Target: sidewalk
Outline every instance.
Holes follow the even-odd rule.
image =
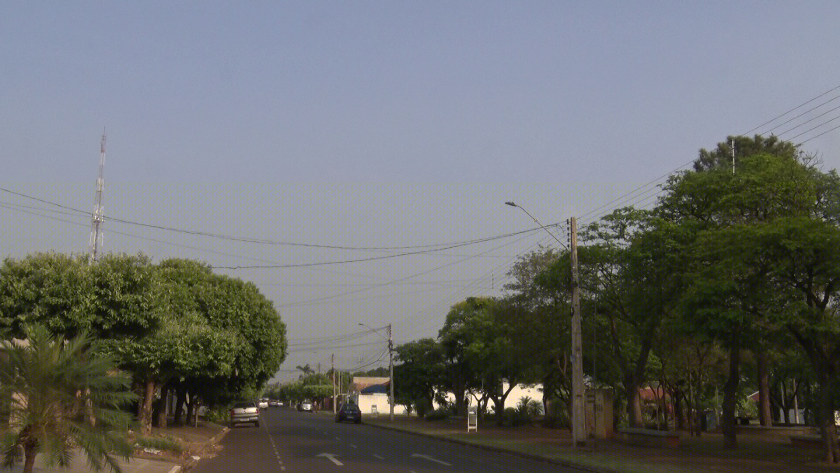
[[[164,429],[153,428],[152,436],[164,436],[178,439],[183,449],[181,453],[162,451],[151,453],[138,449],[133,456],[126,461],[122,459],[117,459],[123,473],[178,473],[189,469],[199,458],[215,454],[215,446],[230,429],[219,425],[200,421],[198,427],[190,426],[171,427]],[[88,464],[84,453],[78,451],[74,453],[70,468],[46,468],[43,464],[42,455],[37,456],[34,469],[34,473],[90,473],[95,471]],[[19,464],[7,471],[14,473],[21,473],[23,464]],[[111,472],[110,468],[106,466],[101,472]]]
[[[182,469],[180,464],[166,461],[152,460],[140,458],[130,458],[128,462],[121,460],[119,462],[122,469],[123,473],[177,473]],[[41,461],[41,454],[36,459],[34,470],[35,473],[51,472],[76,473],[86,473],[95,471],[88,466],[86,460],[81,452],[77,452],[74,456],[71,464],[69,468],[45,468]],[[4,470],[14,473],[20,473],[23,468],[22,463],[14,466],[11,470]],[[109,473],[110,468],[106,467],[101,471]]]

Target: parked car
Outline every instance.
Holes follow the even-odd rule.
[[[358,406],[354,404],[345,403],[341,406],[336,414],[335,419],[336,422],[351,421],[357,424],[361,423],[362,414]]]
[[[262,409],[266,409],[269,407],[269,403],[267,399],[260,399],[257,404],[258,408]]]
[[[279,401],[275,400],[270,400],[268,403],[269,407],[279,407],[282,405]]]
[[[313,403],[309,401],[303,401],[298,404],[298,410],[300,411],[304,411],[313,412]]]
[[[234,426],[238,423],[253,423],[257,428],[259,425],[259,406],[253,401],[242,401],[234,404],[233,408],[230,411],[230,427]]]

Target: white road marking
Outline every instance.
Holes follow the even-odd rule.
[[[451,464],[440,460],[438,460],[432,457],[427,455],[417,454],[416,453],[411,455],[411,457],[416,458],[420,458],[433,462],[446,466],[451,466]]]
[[[334,457],[337,455],[330,453],[322,453],[315,456],[320,457],[324,457],[328,459],[333,462],[336,466],[343,466],[343,463],[339,461]]]
[[[373,457],[380,460],[384,460],[384,457],[374,454],[373,453]]]
[[[353,448],[358,449],[358,448],[357,446],[353,444],[348,444]]]

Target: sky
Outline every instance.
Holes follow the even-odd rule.
[[[287,326],[291,351],[276,379],[295,379],[304,363],[327,370],[333,354],[340,370],[386,365],[385,325],[392,324],[395,344],[437,335],[450,306],[470,296],[500,296],[510,265],[529,250],[558,244],[523,212],[503,204],[513,200],[546,225],[560,224],[573,215],[584,225],[623,205],[652,206],[663,179],[730,135],[775,134],[820,157],[826,170],[840,167],[840,65],[838,58],[840,3],[834,1],[578,2],[569,1],[477,2],[428,1],[196,2],[7,2],[0,6],[0,212],[4,225],[0,254],[15,258],[42,251],[87,253],[103,129],[106,134],[103,252],[146,253],[156,261],[171,257],[199,258],[219,272],[254,282],[274,304]],[[551,227],[561,241],[568,237],[564,224]]]

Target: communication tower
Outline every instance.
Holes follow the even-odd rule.
[[[104,186],[104,166],[106,137],[104,129],[101,140],[99,170],[98,173],[98,178],[96,182],[96,193],[94,209],[91,221],[91,230],[89,244],[90,263],[93,264],[96,260],[99,247],[102,243],[102,233],[100,229],[100,225],[104,220],[102,202],[102,197]]]

